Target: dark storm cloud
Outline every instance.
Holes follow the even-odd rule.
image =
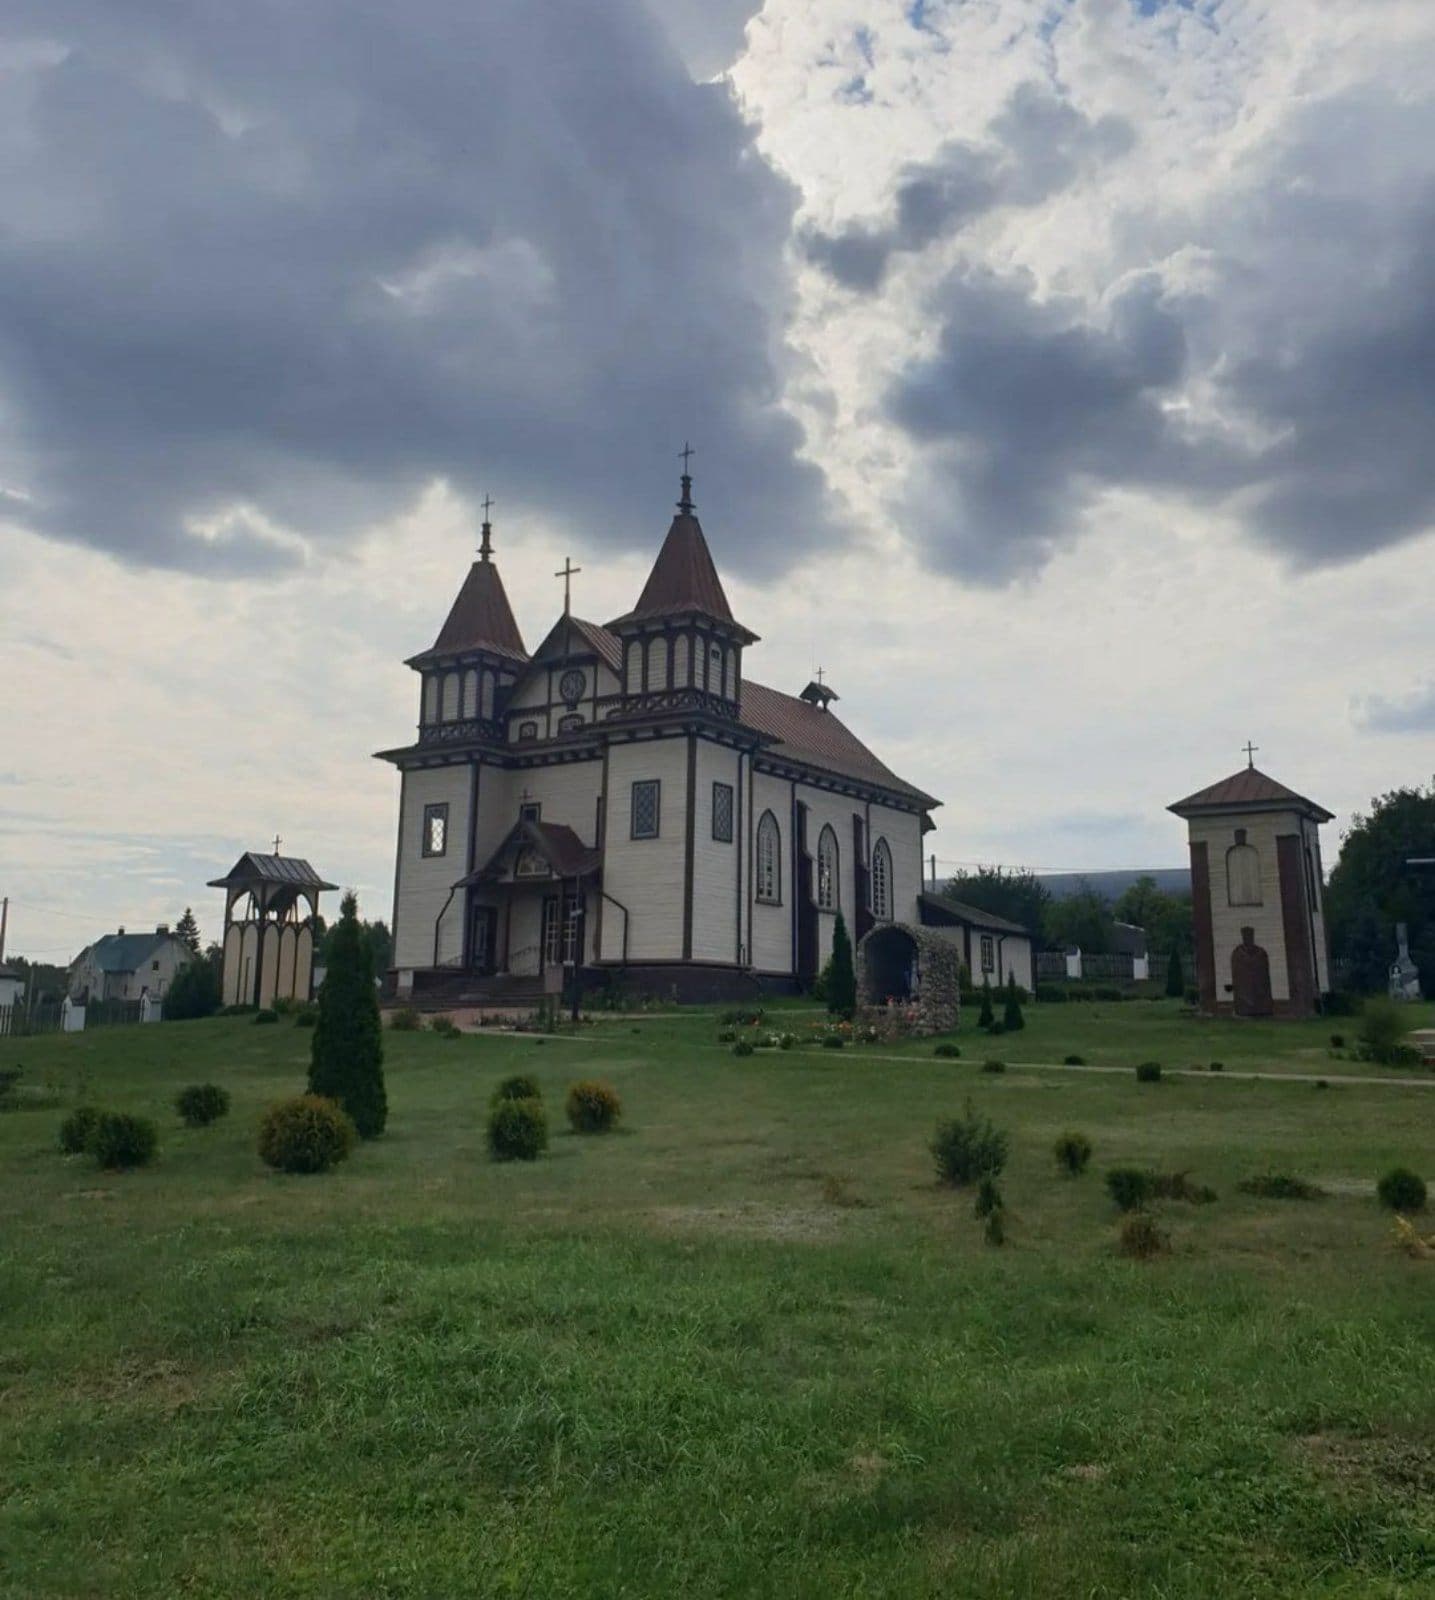
[[[10,514],[44,533],[101,547],[137,563],[254,573],[303,558],[288,534],[335,543],[406,504],[434,476],[563,518],[611,544],[649,546],[662,531],[684,435],[700,445],[700,497],[729,558],[752,567],[783,565],[824,531],[820,476],[794,459],[800,431],[779,403],[787,287],[781,260],[794,198],[760,159],[724,88],[694,85],[654,18],[635,1],[420,0],[360,8],[329,0],[178,9],[155,0],[15,0],[5,11],[0,88],[0,477]]]
[[[1137,204],[1122,222],[1133,238],[1146,226],[1154,259],[1189,244],[1186,261],[1168,260],[1094,304],[1041,298],[1026,278],[995,280],[970,264],[956,268],[931,299],[935,352],[900,376],[888,396],[889,414],[924,448],[902,512],[936,563],[981,581],[1000,582],[1039,564],[1080,530],[1081,514],[1099,492],[1119,487],[1156,487],[1220,506],[1238,517],[1250,537],[1298,568],[1347,561],[1435,527],[1435,192],[1425,155],[1435,138],[1433,108],[1349,97],[1303,110],[1282,139],[1271,141],[1189,234],[1173,239],[1169,224]]]
[[[1111,115],[1093,121],[1042,86],[1030,83],[1018,87],[988,127],[986,143],[948,142],[931,161],[908,165],[896,186],[892,221],[882,226],[853,225],[831,234],[809,229],[800,240],[805,255],[846,288],[869,294],[879,288],[895,253],[920,251],[937,239],[956,234],[970,222],[1000,206],[1034,206],[1074,181],[1085,164],[1111,159],[1129,148],[1133,137],[1130,125]]]

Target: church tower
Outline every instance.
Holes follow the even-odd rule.
[[[529,659],[492,553],[492,529],[486,514],[482,527],[480,549],[433,645],[405,663],[420,675],[420,743],[486,736],[503,738],[496,716],[505,691],[510,688]]]
[[[623,642],[624,714],[692,707],[735,721],[740,714],[743,646],[756,642],[758,636],[739,624],[733,616],[695,510],[690,473],[684,471],[676,513],[640,597],[631,611],[609,623],[607,628]]]

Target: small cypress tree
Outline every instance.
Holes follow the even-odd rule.
[[[851,1018],[856,1006],[856,984],[852,948],[843,917],[839,910],[835,922],[827,988],[827,1007],[830,1014]]]
[[[1179,951],[1174,945],[1169,956],[1165,991],[1168,998],[1183,998],[1185,990],[1184,973]]]
[[[1018,1031],[1024,1027],[1024,1020],[1020,1005],[1019,994],[1014,975],[1009,976],[1006,988],[1003,1021],[1004,1032]]]
[[[978,1021],[978,1026],[983,1029],[989,1029],[994,1025],[995,1017],[992,1002],[990,982],[988,978],[983,977],[981,1005]]]
[[[313,1033],[308,1088],[312,1094],[335,1100],[352,1120],[361,1138],[371,1138],[383,1133],[388,1112],[382,1065],[382,1036],[370,943],[358,921],[356,897],[351,890],[343,896],[340,921],[332,931],[325,980],[319,992],[317,1021]]]
[[[219,1010],[221,1003],[221,990],[219,977],[212,963],[201,957],[187,962],[178,970],[163,998],[163,1014],[166,1021],[209,1017]]]

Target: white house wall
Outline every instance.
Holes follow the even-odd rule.
[[[694,814],[692,960],[735,963],[739,939],[739,892],[745,896],[745,882],[738,877],[743,857],[742,840],[747,828],[747,817],[738,815],[740,805],[745,814],[745,797],[740,797],[738,786],[739,753],[730,747],[699,738],[696,753],[696,785]],[[725,783],[734,790],[733,839],[729,844],[713,840],[713,783]]]
[[[435,925],[447,901],[449,905],[438,938],[437,960],[440,965],[455,963],[462,959],[463,931],[463,894],[449,895],[455,882],[466,873],[472,765],[464,764],[408,771],[404,774],[394,936],[394,965],[399,968],[427,968],[435,965]],[[427,805],[448,804],[447,848],[442,856],[422,856],[423,817]]]
[[[628,958],[630,962],[675,960],[682,956],[687,757],[686,736],[613,744],[609,753],[609,791],[603,887],[629,911]],[[661,782],[659,838],[634,841],[630,837],[632,783],[652,779]],[[604,909],[602,958],[613,962],[622,958],[622,914],[610,902]]]

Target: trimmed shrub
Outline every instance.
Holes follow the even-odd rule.
[[[1364,1059],[1383,1064],[1396,1064],[1397,1053],[1404,1045],[1411,1026],[1408,1009],[1387,997],[1374,997],[1366,1002],[1359,1025],[1360,1053]]]
[[[388,1025],[391,1031],[408,1032],[419,1032],[422,1027],[422,1016],[412,1005],[398,1008],[390,1013]]]
[[[1006,1072],[1006,1064],[1000,1059],[988,1059],[982,1063],[981,1072],[989,1074],[999,1074]]]
[[[1076,1066],[1081,1066],[1086,1064],[1085,1059],[1081,1054],[1071,1053],[1065,1056],[1063,1060],[1063,1065]]]
[[[847,1041],[839,1034],[825,1034],[820,1041],[823,1048],[832,1049],[842,1049]]]
[[[1004,1022],[994,1021],[986,1031],[992,1038],[1002,1034],[1006,1031]]]
[[[1005,1212],[1003,1207],[999,1205],[986,1217],[984,1228],[984,1237],[987,1244],[996,1247],[1002,1247],[1005,1242]]]
[[[978,1027],[984,1029],[990,1029],[995,1021],[990,984],[989,980],[984,977],[981,992],[981,1002],[978,1020]]]
[[[731,1044],[735,1042],[737,1038],[736,1029],[728,1028],[721,1031],[717,1034],[717,1042],[720,1044]]]
[[[1135,1070],[1135,1075],[1138,1082],[1143,1083],[1151,1083],[1160,1082],[1162,1075],[1162,1070],[1159,1063],[1151,1061],[1138,1064]]]
[[[1084,1134],[1069,1131],[1059,1136],[1055,1142],[1053,1149],[1058,1166],[1068,1175],[1074,1177],[1079,1175],[1086,1169],[1092,1154],[1092,1144]]]
[[[986,1177],[995,1178],[1004,1169],[1009,1151],[1008,1136],[994,1126],[989,1119],[976,1113],[968,1099],[962,1117],[939,1122],[929,1147],[936,1163],[939,1182],[954,1187],[962,1187]]]
[[[502,1100],[534,1100],[541,1101],[541,1089],[536,1079],[526,1074],[516,1074],[503,1079],[494,1090],[490,1100],[491,1106],[497,1106]]]
[[[158,1139],[156,1126],[151,1120],[126,1113],[102,1112],[96,1118],[86,1146],[101,1168],[110,1170],[127,1169],[148,1165],[156,1153]]]
[[[449,1015],[441,1014],[433,1017],[429,1023],[430,1030],[435,1034],[448,1039],[457,1039],[462,1037],[462,1031]]]
[[[520,1160],[535,1161],[547,1146],[548,1138],[547,1120],[541,1101],[535,1098],[521,1099],[504,1098],[495,1102],[488,1119],[487,1134],[489,1148],[493,1159],[499,1161]]]
[[[279,1022],[279,1013],[271,1008],[265,1008],[257,1011],[252,1018],[255,1025],[273,1025]]]
[[[266,1164],[278,1170],[294,1174],[312,1174],[326,1171],[348,1156],[358,1133],[353,1122],[334,1100],[310,1093],[282,1100],[271,1106],[261,1119],[258,1138],[258,1153]]]
[[[1120,1254],[1135,1259],[1146,1260],[1166,1252],[1169,1248],[1169,1238],[1157,1225],[1154,1218],[1148,1214],[1139,1212],[1125,1219],[1120,1231],[1117,1248]]]
[[[1210,1061],[1208,1071],[1216,1073],[1224,1072],[1224,1063],[1220,1061]]]
[[[978,1185],[973,1214],[979,1219],[985,1219],[1003,1208],[1003,1200],[995,1179],[989,1175],[981,1178]]]
[[[1346,1038],[1344,1034],[1340,1033],[1332,1033],[1329,1038],[1330,1047],[1334,1050],[1343,1050],[1346,1046]]]
[[[162,1008],[164,1020],[185,1020],[209,1017],[219,1011],[221,1003],[220,977],[213,963],[197,956],[183,965],[175,974],[163,999]]]
[[[350,891],[343,896],[340,919],[329,935],[325,981],[319,993],[319,1015],[312,1037],[308,1086],[310,1093],[336,1100],[350,1118],[361,1138],[370,1138],[383,1134],[387,1118],[387,1098],[382,1066],[383,1040],[374,976],[372,942],[358,921],[356,896]]]
[[[1152,1196],[1152,1175],[1147,1169],[1126,1166],[1110,1168],[1106,1173],[1105,1182],[1109,1194],[1120,1211],[1128,1212],[1142,1209]]]
[[[621,1102],[616,1092],[610,1084],[599,1080],[582,1080],[571,1085],[566,1098],[565,1109],[569,1123],[575,1133],[601,1133],[611,1131],[621,1116]]]
[[[1015,1032],[1024,1028],[1024,1019],[1021,1009],[1019,992],[1013,974],[1008,980],[1006,987],[1002,1025],[1005,1032]]]
[[[1427,1199],[1427,1188],[1423,1179],[1409,1168],[1397,1167],[1385,1173],[1377,1184],[1378,1199],[1385,1208],[1402,1213],[1424,1210]]]
[[[1236,1185],[1241,1192],[1264,1198],[1288,1200],[1314,1200],[1326,1197],[1326,1191],[1317,1185],[1290,1174],[1278,1173],[1258,1174],[1240,1182]]]
[[[316,1005],[310,1003],[301,1007],[295,1014],[295,1026],[302,1028],[311,1028],[316,1025],[318,1017],[318,1009]]]
[[[1216,1191],[1210,1186],[1193,1182],[1185,1170],[1167,1174],[1151,1173],[1151,1194],[1156,1198],[1177,1200],[1195,1204],[1213,1203],[1217,1197]]]
[[[188,1086],[177,1095],[175,1102],[176,1109],[186,1125],[192,1128],[207,1126],[227,1114],[230,1108],[230,1096],[224,1088],[211,1084]]]
[[[943,1059],[959,1059],[961,1055],[961,1050],[956,1044],[949,1041],[945,1041],[936,1045],[933,1052],[935,1057]]]
[[[850,1018],[855,1010],[857,995],[852,946],[843,915],[839,909],[834,922],[831,953],[827,982],[826,1003],[829,1013],[841,1018]]]
[[[79,1154],[88,1150],[96,1124],[101,1114],[98,1108],[86,1104],[74,1109],[62,1120],[59,1131],[59,1147],[64,1154]]]
[[[743,1039],[731,1045],[732,1055],[739,1057],[751,1057],[755,1052],[755,1047],[750,1041]]]

